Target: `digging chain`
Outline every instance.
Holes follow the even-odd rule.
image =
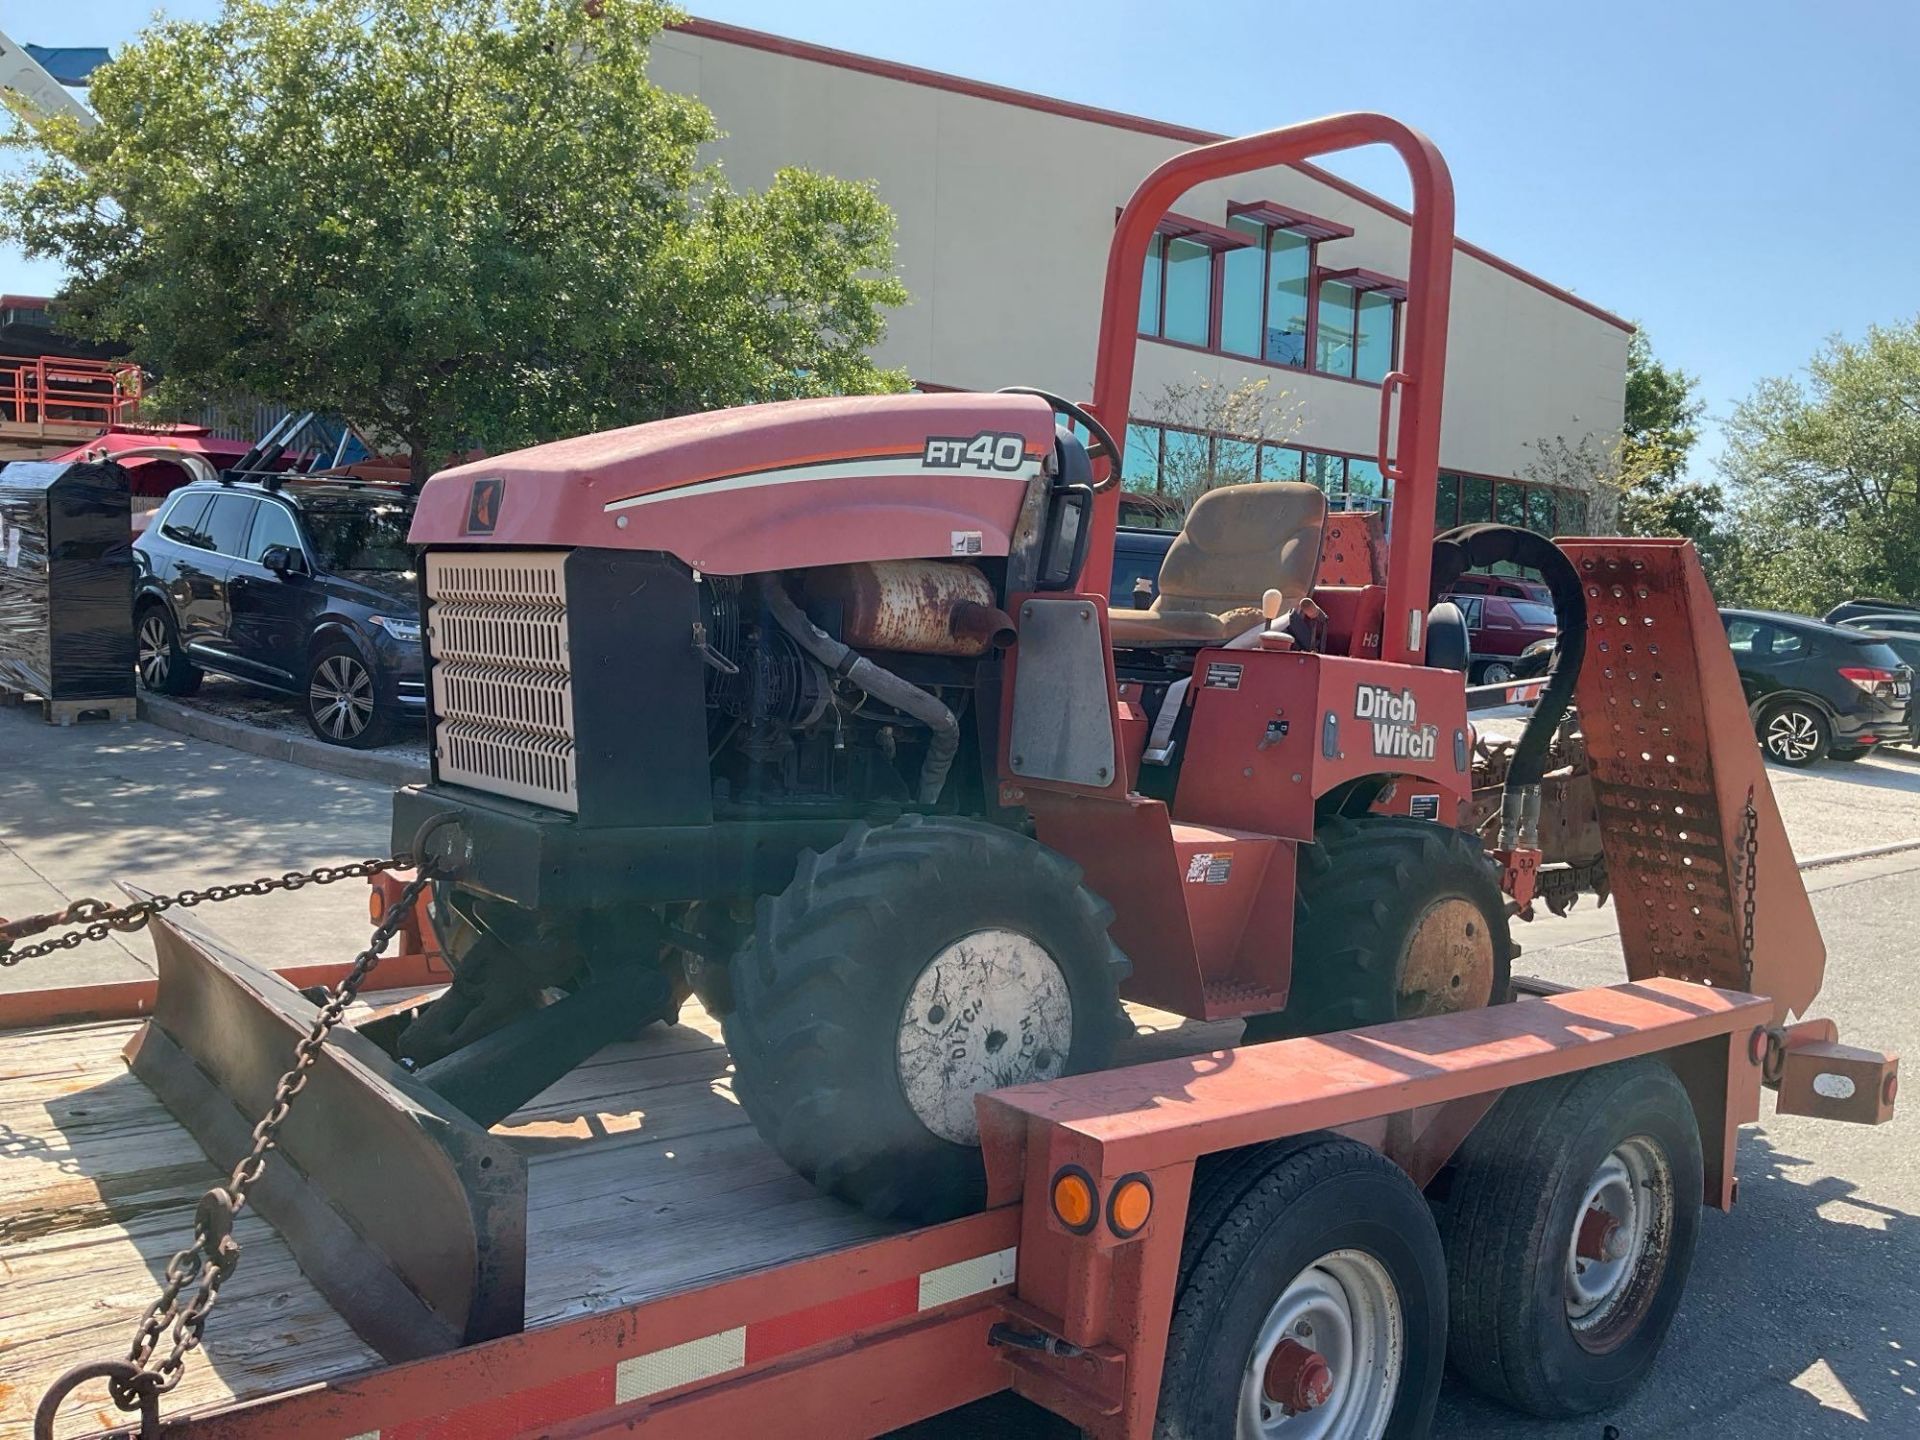
[[[325,885],[348,879],[367,878],[407,867],[410,862],[405,857],[357,861],[231,884],[221,884],[138,900],[116,907],[91,897],[75,900],[62,910],[0,923],[0,968],[110,936],[141,929],[156,915],[175,908],[185,909],[245,896],[258,896],[280,891],[294,892],[310,885]],[[15,941],[64,926],[81,926],[63,935],[15,949]]]
[[[1757,845],[1757,813],[1754,787],[1750,786],[1745,802],[1743,844],[1744,860],[1742,912],[1743,924],[1742,945],[1742,960],[1749,982],[1752,978],[1753,956],[1756,934]]]

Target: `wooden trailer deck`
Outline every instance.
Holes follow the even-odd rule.
[[[524,1151],[529,1165],[526,1327],[570,1319],[875,1238],[895,1230],[815,1191],[762,1143],[732,1097],[729,1064],[716,1022],[690,1003],[677,1027],[654,1027],[637,1040],[610,1047],[494,1129]],[[0,1034],[0,1440],[29,1436],[33,1409],[50,1382],[80,1361],[123,1357],[137,1318],[155,1297],[165,1260],[189,1241],[194,1205],[218,1174],[189,1135],[125,1066],[120,1053],[141,1022],[126,1020]],[[277,1391],[381,1364],[300,1272],[286,1246],[268,1223],[245,1211],[234,1231],[245,1252],[165,1413]],[[1141,1008],[1134,1013],[1141,1032],[1127,1059],[1141,1060],[1230,1044],[1239,1025],[1184,1025],[1174,1016]],[[126,1422],[92,1386],[62,1409],[62,1437]]]

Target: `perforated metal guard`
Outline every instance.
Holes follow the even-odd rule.
[[[428,615],[438,772],[442,780],[571,812],[578,810],[564,552],[428,553]]]
[[[1825,953],[1773,797],[1716,607],[1690,542],[1611,539],[1560,541],[1579,569],[1588,605],[1588,646],[1576,696],[1594,780],[1606,858],[1631,979],[1665,976],[1766,994],[1799,1012],[1818,994]],[[1745,810],[1752,793],[1759,845],[1753,966],[1744,959],[1743,884]]]

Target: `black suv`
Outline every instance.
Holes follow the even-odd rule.
[[[149,690],[182,696],[195,692],[205,669],[297,695],[314,734],[330,743],[365,749],[387,742],[403,717],[424,717],[425,705],[415,554],[406,542],[414,503],[407,491],[386,485],[290,479],[263,483],[198,483],[173,492],[136,542],[135,628],[139,679]]]
[[[1756,728],[1767,757],[1800,769],[1827,757],[1845,761],[1859,760],[1874,744],[1909,741],[1914,733],[1911,671],[1879,637],[1804,617],[1763,611],[1722,610],[1721,617]]]

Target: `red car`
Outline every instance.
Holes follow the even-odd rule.
[[[1464,592],[1456,583],[1447,597],[1460,607],[1465,616],[1469,632],[1471,655],[1469,677],[1472,684],[1497,684],[1513,678],[1519,655],[1535,642],[1557,636],[1554,608],[1542,599],[1522,598],[1501,594]],[[1501,579],[1500,584],[1518,587],[1528,582],[1511,582]],[[1462,577],[1470,580],[1494,577]]]
[[[1458,576],[1448,589],[1447,598],[1457,601],[1469,596],[1486,595],[1534,601],[1544,604],[1551,604],[1551,593],[1543,582],[1497,574],[1469,573]]]

